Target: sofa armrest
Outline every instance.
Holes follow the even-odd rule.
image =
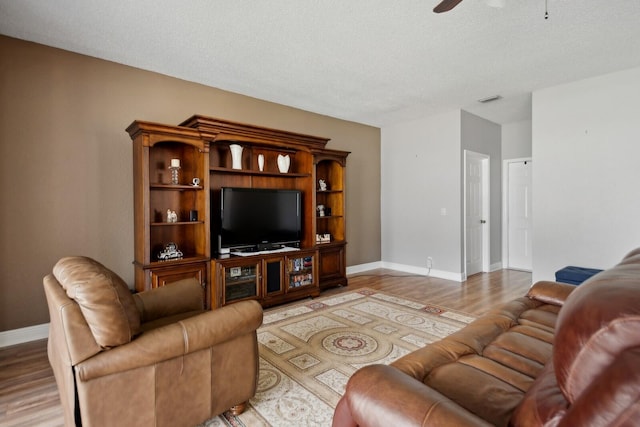
[[[558,306],[562,306],[571,292],[575,290],[576,286],[552,281],[538,281],[529,290],[526,296],[531,299],[537,300],[544,303]]]
[[[84,381],[119,372],[153,365],[180,356],[217,345],[249,333],[255,333],[256,329],[262,324],[263,315],[262,308],[258,302],[252,300],[237,303],[197,315],[187,319],[149,331],[136,338],[131,342],[100,353],[93,357],[84,361],[76,366],[76,372],[80,379]]]
[[[345,394],[339,402],[334,414],[333,427],[359,426],[363,427],[410,426],[490,426],[490,424],[460,406],[435,390],[393,367],[385,365],[370,365],[358,370],[348,381]]]
[[[144,323],[181,313],[203,309],[203,289],[195,278],[190,278],[175,282],[147,291],[134,294],[134,299],[141,317],[141,322]]]

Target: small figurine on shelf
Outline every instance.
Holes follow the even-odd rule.
[[[158,253],[158,260],[164,261],[168,260],[183,259],[183,252],[178,249],[176,244],[172,242],[166,244],[164,250]]]
[[[325,206],[321,204],[319,204],[318,206],[317,204],[317,208],[318,216],[320,217],[324,217],[325,215]]]
[[[167,222],[170,223],[176,223],[177,221],[177,216],[176,212],[169,209],[167,209]]]
[[[325,180],[324,179],[320,179],[319,182],[319,191],[327,191],[327,185]]]

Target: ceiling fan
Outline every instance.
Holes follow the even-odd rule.
[[[449,11],[458,5],[462,0],[442,0],[432,11],[436,13],[440,13]],[[487,0],[487,4],[494,7],[504,7],[504,0]],[[544,16],[545,20],[549,18],[547,7],[548,0],[545,0],[545,12]]]
[[[442,0],[433,10],[433,12],[438,13],[440,13],[448,11],[452,9],[459,4],[462,0]]]

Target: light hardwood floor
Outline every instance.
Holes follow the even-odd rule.
[[[361,288],[369,288],[422,302],[446,307],[478,316],[499,304],[524,295],[531,284],[531,273],[511,270],[502,270],[486,274],[482,273],[472,276],[465,282],[461,283],[423,276],[412,275],[390,270],[379,269],[349,276],[349,287],[330,289],[322,292],[321,297]],[[53,374],[48,362],[46,351],[46,339],[0,349],[0,426],[12,427],[21,426],[63,426],[63,421],[61,407]]]

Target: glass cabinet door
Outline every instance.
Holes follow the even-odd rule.
[[[223,298],[224,304],[244,299],[256,298],[258,295],[258,290],[260,274],[259,261],[251,264],[240,265],[224,267],[223,270],[224,290]]]
[[[287,257],[287,278],[288,282],[287,285],[289,290],[293,290],[304,287],[315,285],[315,258],[314,254],[306,254],[304,255]]]

